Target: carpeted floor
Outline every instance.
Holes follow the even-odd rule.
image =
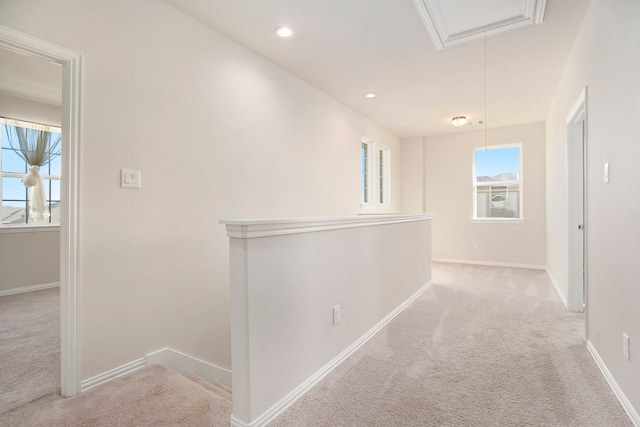
[[[4,296],[0,297],[0,414],[48,394],[60,391],[60,308],[59,287],[43,290]]]
[[[584,315],[566,312],[544,271],[534,270],[433,263],[433,286],[344,363],[333,371],[270,425],[279,427],[296,426],[601,426],[632,426],[584,345]],[[182,376],[163,366],[156,365],[102,385],[73,398],[63,399],[56,391],[0,415],[0,426],[228,426],[231,414],[229,390],[217,391],[196,378]],[[11,391],[9,383],[1,382],[2,393]]]
[[[605,426],[632,426],[631,422],[613,394],[584,344],[584,315],[566,312],[544,271],[536,270],[433,263],[433,286],[348,360],[331,373],[270,425],[277,426]]]
[[[87,426],[99,427],[116,426],[120,427],[155,426],[229,426],[231,415],[231,402],[209,391],[206,386],[197,383],[161,365],[154,365],[89,390],[79,395],[66,399],[57,394],[51,394],[0,416],[0,426],[41,426],[54,427]]]

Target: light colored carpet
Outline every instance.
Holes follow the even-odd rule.
[[[52,288],[43,290],[0,297],[0,414],[48,394],[60,391],[60,329],[59,288]]]
[[[67,399],[55,394],[49,395],[0,416],[0,426],[45,426],[49,427],[88,426],[98,427],[115,426],[229,426],[231,414],[231,402],[209,391],[204,387],[161,365],[154,365],[89,390],[79,395]]]
[[[584,345],[584,315],[566,312],[544,271],[434,263],[434,285],[358,351],[271,424],[277,426],[589,426],[632,426]],[[229,426],[231,403],[197,378],[188,379],[161,365],[156,365],[95,388],[72,398],[64,399],[55,392],[0,415],[0,426]]]
[[[324,379],[270,425],[277,426],[623,426],[632,425],[584,345],[584,315],[566,312],[544,271],[536,270],[433,263],[433,286],[351,357]]]

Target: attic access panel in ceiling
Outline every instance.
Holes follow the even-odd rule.
[[[483,39],[485,34],[491,36],[526,28],[542,23],[547,0],[489,0],[481,2],[474,0],[413,0],[427,30],[435,46],[438,51],[474,41]]]

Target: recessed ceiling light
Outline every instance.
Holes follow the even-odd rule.
[[[277,27],[274,31],[276,35],[282,38],[288,38],[294,35],[294,31],[291,27],[285,26],[279,26],[281,27]]]
[[[364,96],[367,98],[372,99],[376,97],[377,96],[376,93],[369,93]]]

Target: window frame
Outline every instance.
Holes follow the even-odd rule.
[[[32,230],[58,228],[61,224],[58,222],[51,222],[52,215],[47,222],[3,223],[0,216],[0,232],[7,232],[16,231],[19,229],[27,229]],[[3,193],[3,178],[15,178],[24,179],[28,173],[8,172],[2,171],[2,154],[6,148],[2,148],[2,134],[0,131],[0,214],[2,211],[2,207],[5,200]],[[51,131],[62,134],[62,130],[60,126],[34,122],[28,120],[11,118],[0,116],[0,127],[6,124],[11,126],[13,122],[19,122],[47,128]],[[52,211],[52,203],[57,202],[59,207],[61,200],[51,199],[51,181],[61,181],[61,175],[44,174],[40,174],[43,181],[43,185],[48,188],[48,197],[46,200],[50,215]],[[26,197],[25,202],[28,207],[28,189],[25,188]],[[15,202],[24,202],[21,198]],[[28,165],[25,161],[27,172],[28,170]],[[8,199],[5,201],[13,201]]]
[[[524,224],[526,221],[524,214],[524,151],[522,142],[514,143],[475,147],[472,153],[472,188],[473,208],[471,219],[473,223],[493,223],[516,224]],[[488,181],[478,183],[476,180],[477,176],[476,169],[476,153],[479,151],[505,149],[510,148],[519,148],[519,162],[520,166],[519,179],[514,181]],[[518,184],[518,189],[519,217],[477,217],[478,201],[478,186],[505,185],[513,185]]]
[[[360,195],[360,206],[363,211],[369,211],[377,209],[386,209],[391,207],[391,149],[385,145],[376,143],[369,138],[362,136],[360,141],[361,145]],[[367,152],[366,161],[363,160],[362,149],[366,146]],[[364,167],[367,168],[367,175],[363,176],[365,174]]]
[[[377,176],[378,180],[377,184],[378,204],[385,206],[389,206],[391,203],[391,177],[390,173],[391,163],[391,149],[381,144],[376,149],[378,165],[376,169],[378,173]]]
[[[361,206],[363,207],[372,205],[373,193],[373,178],[372,173],[374,169],[373,157],[374,150],[373,148],[374,144],[372,140],[362,137],[361,139],[360,164],[361,162],[360,181],[361,185],[360,190],[361,195],[360,200]],[[364,149],[365,154],[364,159],[362,154]]]

